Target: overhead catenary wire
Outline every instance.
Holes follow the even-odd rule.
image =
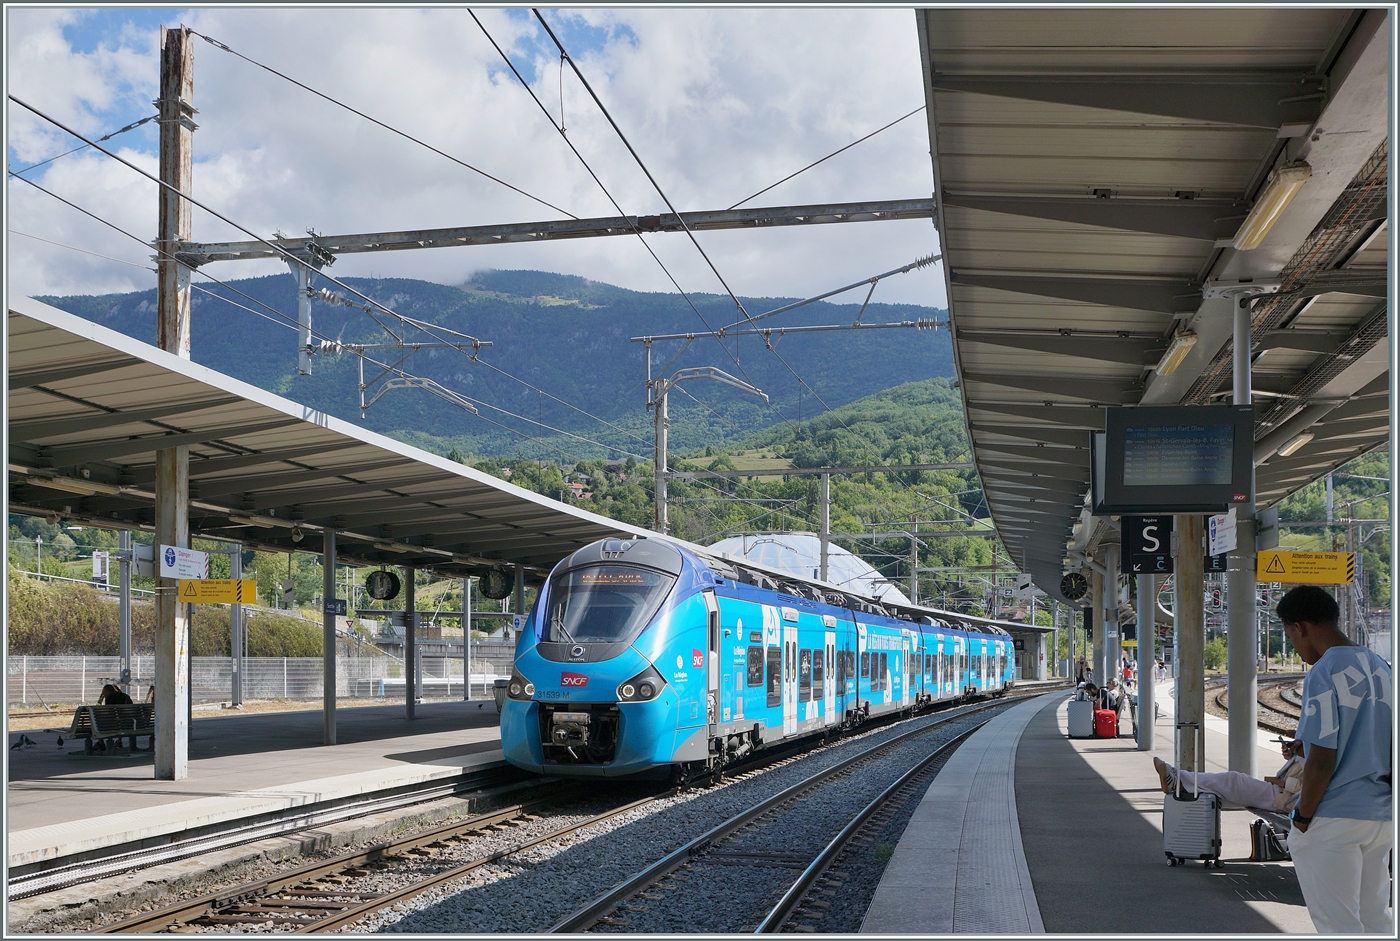
[[[127,261],[110,256],[47,239],[14,229],[9,227],[8,231],[12,234],[18,235],[41,242],[111,261],[154,273],[158,270],[145,265]]]
[[[90,145],[85,143],[81,146],[64,152],[33,164],[16,171],[9,171],[16,175],[21,175],[64,157],[88,148]],[[159,118],[159,114],[155,114],[129,124],[124,127],[98,138],[98,142],[109,140],[123,133],[127,132]]]
[[[222,281],[199,271],[200,276],[207,278],[212,282],[255,304],[264,307],[275,315],[275,319],[194,284],[190,286],[234,306],[290,329],[297,329],[297,319],[286,314]],[[44,193],[146,247],[151,247],[145,240],[53,192],[34,181],[18,176],[11,171],[11,175]],[[644,456],[588,438],[563,431],[482,401],[461,396],[474,405],[491,409],[529,423],[537,425],[607,450],[621,451],[633,457],[645,460]],[[419,377],[366,355],[367,360],[377,366],[392,371],[405,378],[419,379],[427,377]],[[529,435],[500,422],[478,415],[481,419],[529,440],[535,440],[535,436]],[[540,439],[541,444],[577,464],[575,457]],[[154,249],[164,257],[174,259],[173,255],[163,249]],[[318,339],[331,340],[324,333],[312,331]],[[424,388],[431,394],[438,395],[430,388]],[[67,248],[75,247],[52,243]]]
[[[190,33],[199,37],[214,46],[248,63],[264,70],[326,101],[422,147],[540,204],[574,219],[579,217],[558,206],[530,193],[456,157],[410,134],[371,116],[238,51],[211,37],[191,29]]]
[[[922,105],[917,108],[879,128],[817,160],[741,200],[729,207],[730,211],[757,197],[766,193],[801,174],[877,135],[895,126],[925,109],[926,105]]]

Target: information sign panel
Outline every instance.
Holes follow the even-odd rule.
[[[1228,556],[1224,553],[1216,555],[1206,555],[1204,558],[1204,572],[1208,574],[1213,573],[1222,573],[1227,572]]]
[[[159,577],[181,579],[209,579],[209,553],[184,548],[161,545],[159,555]]]
[[[328,599],[323,601],[323,613],[344,616],[347,614],[347,599]]]
[[[1252,406],[1153,406],[1105,409],[1105,433],[1091,435],[1091,479],[1094,515],[1192,513],[1219,513],[1250,499],[1253,467],[1254,416]]]
[[[1123,548],[1122,557],[1122,569],[1125,574],[1169,574],[1174,571],[1171,550],[1171,536],[1173,529],[1173,516],[1126,516],[1122,521]]]
[[[1336,552],[1296,552],[1276,550],[1267,550],[1257,555],[1256,580],[1289,584],[1351,584],[1355,579],[1356,559],[1354,553]]]
[[[178,597],[180,601],[197,604],[253,604],[257,601],[256,580],[252,579],[179,579],[178,584]]]
[[[1237,517],[1236,510],[1233,506],[1227,514],[1209,516],[1208,523],[1208,555],[1220,555],[1235,550],[1237,546]]]

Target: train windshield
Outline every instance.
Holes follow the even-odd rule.
[[[551,579],[544,640],[559,643],[611,643],[628,641],[645,626],[657,610],[676,580],[673,576],[649,570],[620,565],[598,565],[574,569]]]

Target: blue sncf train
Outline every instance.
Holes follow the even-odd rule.
[[[1015,660],[1011,637],[999,627],[953,627],[955,615],[935,618],[924,609],[903,609],[904,619],[875,602],[722,559],[705,558],[663,539],[605,539],[579,550],[554,568],[520,636],[500,720],[505,759],[521,768],[553,775],[602,776],[688,774],[720,767],[775,742],[858,725],[871,717],[979,695],[1002,695],[1014,682]]]

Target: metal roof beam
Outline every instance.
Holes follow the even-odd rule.
[[[1113,405],[1135,405],[1141,396],[1142,382],[1128,381],[1075,379],[1071,383],[1062,377],[1045,377],[1021,376],[1008,373],[964,373],[963,382],[979,382],[1042,393],[1061,399],[1082,399]]]
[[[304,512],[319,503],[336,501],[359,494],[390,493],[396,502],[420,497],[396,493],[403,488],[446,479],[447,475],[439,471],[437,473],[380,481],[351,481],[309,490],[300,489],[288,492],[259,492],[251,487],[243,491],[252,495],[251,508],[255,510],[292,505],[302,508]]]
[[[958,340],[1050,354],[1137,366],[1154,365],[1159,361],[1169,345],[1169,340],[1158,337],[1151,338],[1040,334],[1034,335],[1012,332],[958,329]]]
[[[1034,420],[1040,420],[1064,426],[1097,431],[1105,430],[1104,408],[1095,406],[1029,405],[989,402],[969,402],[969,410],[982,410],[1011,415]]]
[[[107,460],[114,457],[210,442],[254,433],[303,424],[302,419],[288,418],[268,422],[223,426],[205,430],[131,438],[59,447],[40,447],[38,456],[47,466],[60,467],[75,463]]]
[[[27,422],[12,423],[9,427],[10,438],[17,440],[29,440],[30,436],[47,438],[123,425],[141,423],[157,418],[187,413],[234,404],[242,400],[235,396],[193,402],[174,402],[155,407],[128,411],[106,411],[68,418],[58,417]]]
[[[1189,238],[1207,241],[1232,237],[1247,215],[1248,205],[1232,199],[1196,198],[1138,198],[1052,197],[1011,194],[997,195],[968,195],[944,190],[942,197],[944,207],[948,206],[1151,234]]]
[[[973,422],[968,425],[974,433],[993,434],[1024,440],[1036,441],[1072,447],[1088,447],[1090,432],[1025,425],[1004,425]]]
[[[270,240],[290,252],[305,251],[308,241],[332,255],[471,245],[492,245],[576,238],[631,235],[638,231],[645,233],[693,231],[932,218],[934,201],[930,198],[705,211],[651,216],[625,216],[329,236]],[[245,260],[282,257],[260,240],[222,243],[188,243],[177,253],[184,262],[195,267],[214,261]]]
[[[836,475],[868,473],[901,473],[919,471],[937,471],[946,470],[957,471],[974,469],[973,463],[946,463],[938,464],[881,465],[877,466],[795,468],[775,468],[751,470],[708,471],[696,472],[669,472],[667,478],[685,480],[777,476],[818,476],[827,474]]]
[[[1087,448],[1062,448],[1004,444],[996,442],[987,442],[981,446],[984,451],[994,451],[1044,462],[1087,468],[1091,457]]]
[[[1209,76],[1110,74],[1053,77],[934,73],[928,77],[934,92],[965,92],[1006,98],[1274,130],[1290,125],[1312,125],[1321,113],[1327,87],[1321,78],[1304,74],[1263,76],[1259,73]]]
[[[404,464],[402,458],[387,461],[373,462],[333,472],[322,468],[310,468],[257,476],[232,478],[224,480],[192,481],[191,491],[192,497],[205,499],[235,493],[258,493],[307,481],[344,477],[350,474],[362,474],[391,467],[398,467]]]
[[[41,386],[56,382],[93,375],[104,372],[139,365],[143,361],[130,357],[121,358],[68,366],[11,371],[8,375],[8,386],[11,390],[36,386]],[[12,349],[10,356],[14,356],[16,351]]]
[[[204,475],[215,475],[261,465],[287,462],[365,446],[363,442],[358,441],[338,442],[267,451],[260,451],[226,457],[202,458],[191,454],[190,469],[191,482]],[[125,471],[134,485],[151,485],[156,477],[154,464],[130,468]],[[338,470],[323,470],[324,474],[331,476],[342,472]]]
[[[1144,279],[1089,277],[1057,277],[1040,274],[986,274],[951,268],[947,274],[953,286],[980,287],[1028,295],[1039,296],[1170,315],[1196,311],[1200,305],[1202,289],[1200,283],[1185,279]]]

